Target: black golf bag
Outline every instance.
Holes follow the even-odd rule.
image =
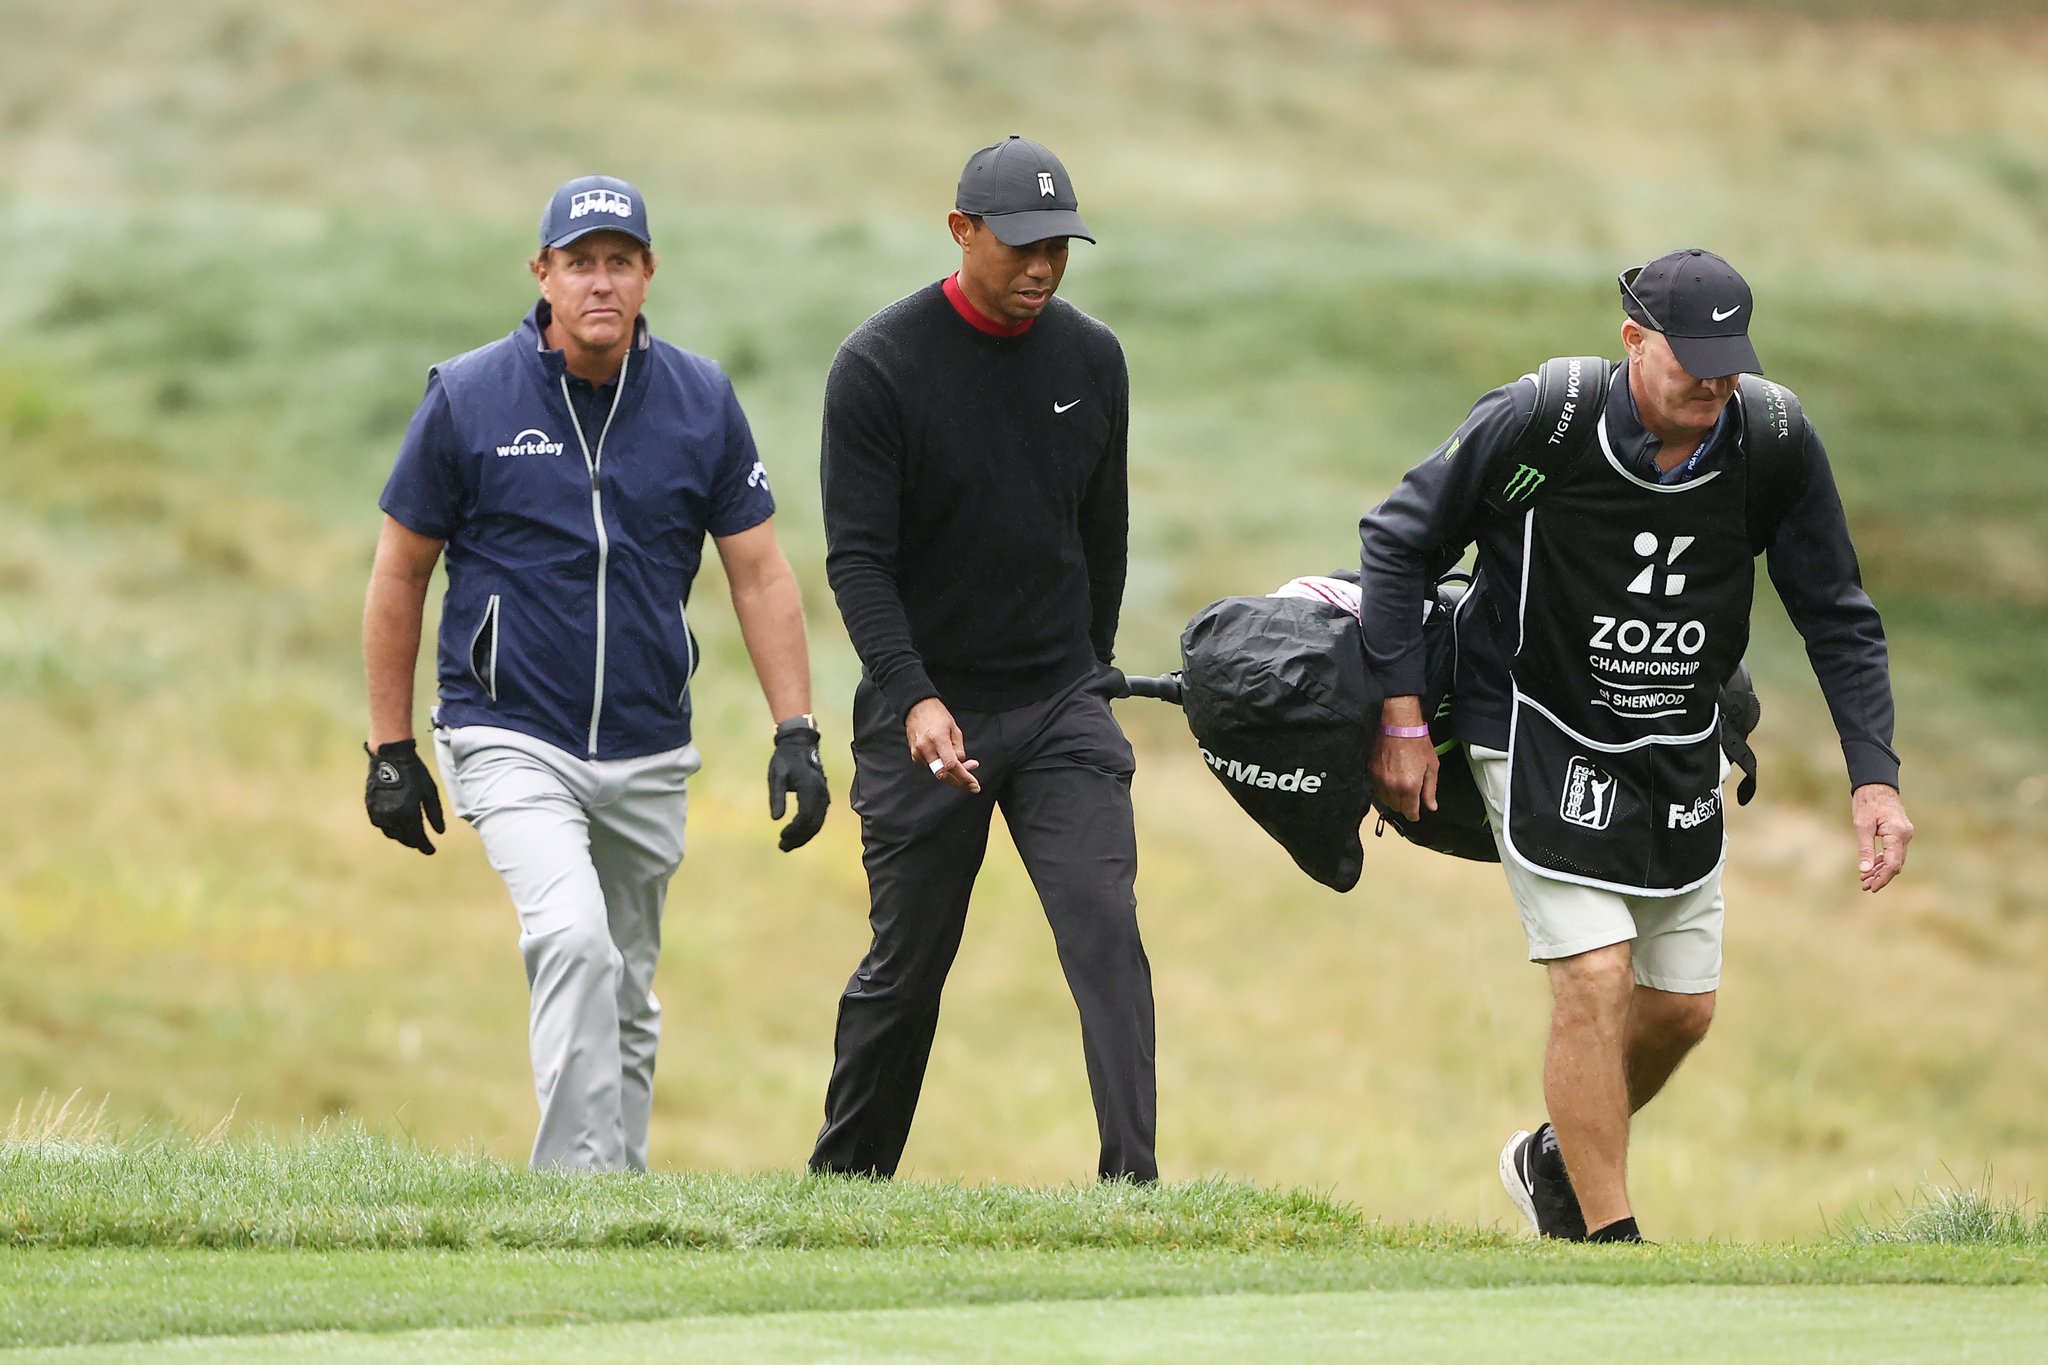
[[[1316,881],[1341,892],[1357,884],[1364,864],[1360,825],[1377,810],[1380,822],[1419,846],[1475,861],[1499,862],[1484,803],[1458,741],[1440,732],[1437,808],[1411,821],[1373,802],[1369,770],[1383,696],[1366,663],[1358,616],[1336,600],[1279,595],[1223,598],[1198,612],[1182,634],[1182,669],[1160,678],[1128,677],[1131,693],[1180,703],[1207,766],[1237,803]],[[1440,730],[1447,720],[1458,661],[1454,610],[1471,580],[1460,572],[1441,579],[1423,615],[1426,668],[1424,712]],[[1720,692],[1721,745],[1744,773],[1736,798],[1745,805],[1754,793],[1756,761],[1747,740],[1762,710],[1745,668],[1739,668]],[[1356,583],[1356,574],[1340,573],[1331,578]]]

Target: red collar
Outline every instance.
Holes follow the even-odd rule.
[[[960,286],[957,273],[944,279],[943,288],[946,296],[960,316],[977,330],[993,336],[1009,338],[1021,335],[1030,329],[1037,319],[1031,318],[1012,324],[1001,323],[989,318],[971,303]]]

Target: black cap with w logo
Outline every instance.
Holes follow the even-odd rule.
[[[1077,211],[1077,201],[1070,178],[1060,160],[1043,145],[1014,134],[1003,141],[977,151],[969,159],[959,180],[955,207],[961,212],[981,216],[1000,241],[1014,248],[1053,237],[1076,237],[1095,242]]]
[[[1619,281],[1625,311],[1635,322],[1665,335],[1680,365],[1691,375],[1703,379],[1763,371],[1747,332],[1753,309],[1753,294],[1741,275],[1719,255],[1697,248],[1674,251],[1621,274]]]

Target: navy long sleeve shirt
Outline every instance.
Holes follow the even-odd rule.
[[[1505,750],[1509,726],[1509,659],[1513,644],[1481,624],[1497,616],[1489,607],[1504,598],[1511,621],[1522,556],[1520,519],[1488,515],[1483,500],[1496,458],[1515,442],[1533,415],[1537,398],[1533,374],[1482,396],[1450,439],[1416,467],[1360,522],[1363,623],[1368,659],[1388,695],[1420,695],[1424,689],[1420,627],[1424,594],[1476,541],[1481,547],[1476,597],[1461,617],[1475,628],[1460,631],[1460,668],[1451,724],[1459,739]],[[1898,784],[1899,760],[1892,746],[1894,718],[1887,645],[1878,613],[1861,584],[1859,566],[1824,446],[1808,421],[1788,485],[1793,495],[1763,549],[1770,579],[1801,636],[1840,738],[1851,785]],[[1650,472],[1658,442],[1636,415],[1625,363],[1615,367],[1603,417],[1615,458],[1631,468]],[[1703,463],[1747,457],[1725,421]]]

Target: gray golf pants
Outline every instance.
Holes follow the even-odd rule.
[[[645,1170],[660,1011],[653,989],[667,886],[683,855],[688,778],[701,764],[694,746],[634,759],[589,761],[512,730],[474,726],[436,731],[437,753],[458,815],[472,823],[515,902],[530,990],[530,1049],[540,1116],[531,1166],[602,1170]]]

